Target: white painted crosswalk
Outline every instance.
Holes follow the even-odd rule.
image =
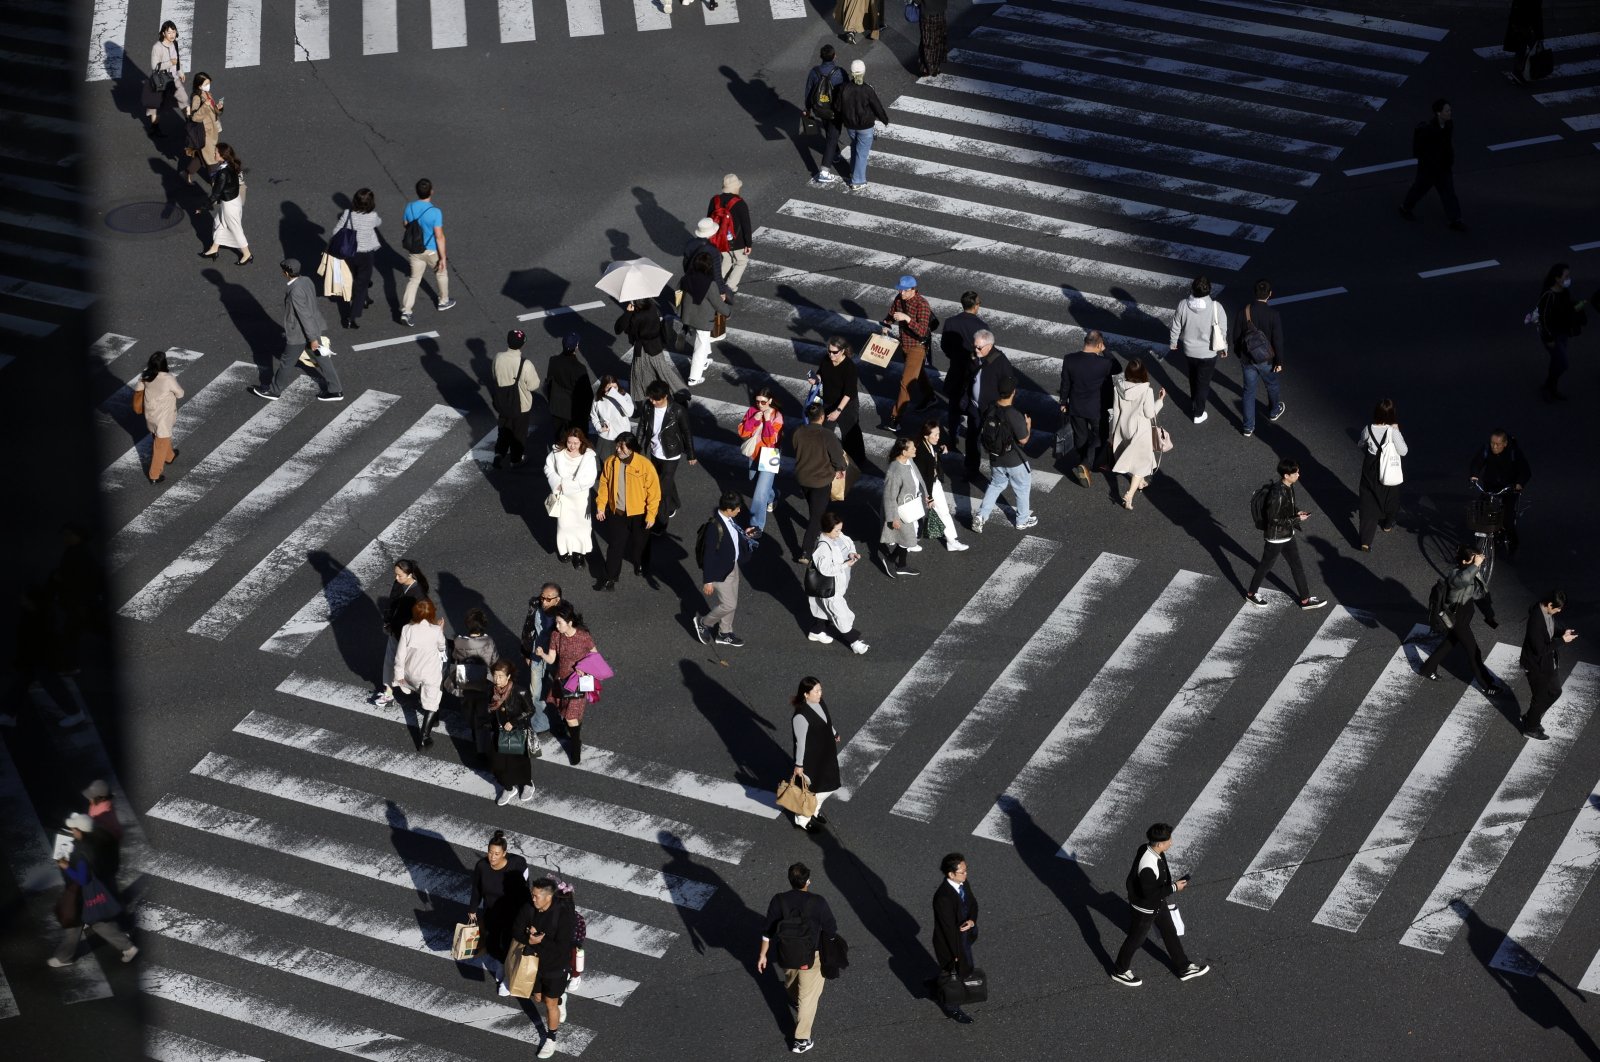
[[[1587,32],[1545,39],[1545,45],[1553,52],[1555,63],[1549,76],[1517,91],[1527,91],[1535,102],[1552,111],[1571,132],[1585,134],[1600,129],[1600,33]],[[1502,68],[1509,82],[1513,55],[1495,44],[1476,48],[1476,55]]]

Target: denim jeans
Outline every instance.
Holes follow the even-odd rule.
[[[851,147],[851,159],[852,171],[849,184],[856,186],[866,183],[866,173],[868,158],[875,135],[875,125],[859,130],[851,129],[846,131]]]
[[[1014,467],[1004,467],[991,462],[989,482],[978,513],[978,520],[986,521],[993,511],[1000,496],[1008,486],[1013,489],[1016,502],[1016,524],[1025,523],[1030,515],[1029,500],[1031,485],[1031,469],[1025,461]]]
[[[767,506],[775,500],[775,474],[769,471],[760,471],[752,467],[748,476],[756,482],[751,503],[750,520],[751,525],[764,532],[768,514]]]
[[[1257,364],[1242,359],[1243,406],[1242,413],[1244,431],[1254,431],[1256,415],[1256,400],[1258,381],[1265,383],[1268,397],[1269,415],[1276,409],[1280,401],[1280,374],[1273,372],[1271,362]]]

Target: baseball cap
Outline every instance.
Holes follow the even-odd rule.
[[[911,275],[904,275],[900,277],[898,284],[898,290],[904,291],[916,288],[918,286],[916,277]]]
[[[86,799],[92,800],[104,799],[110,796],[110,790],[106,781],[97,779],[81,792]]]
[[[566,335],[563,341],[563,350],[575,350],[579,347],[580,341],[580,335],[574,331]]]

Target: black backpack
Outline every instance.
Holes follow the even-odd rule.
[[[1265,531],[1267,527],[1267,507],[1274,483],[1268,482],[1259,487],[1250,497],[1250,510],[1253,523],[1257,530]]]
[[[1004,457],[1015,448],[1015,434],[1004,413],[1004,408],[995,403],[986,411],[979,432],[979,440],[985,452],[992,458]]]
[[[775,930],[776,962],[782,969],[793,970],[807,968],[815,961],[817,951],[818,935],[808,916],[809,904],[802,900],[797,908],[784,908]]]
[[[422,255],[426,250],[426,239],[420,223],[421,214],[416,218],[405,222],[401,242],[402,249],[411,254]]]
[[[1447,633],[1453,626],[1453,618],[1449,600],[1450,590],[1448,577],[1441,577],[1431,589],[1428,601],[1428,620],[1430,628],[1437,633]]]
[[[836,66],[831,69],[824,70],[813,91],[806,108],[812,117],[822,122],[834,122],[838,116],[833,99],[836,86],[833,81],[834,74],[839,71]]]
[[[721,526],[720,517],[714,516],[699,529],[696,537],[694,551],[696,564],[703,570],[709,537],[714,531],[720,534],[725,534],[725,530]]]

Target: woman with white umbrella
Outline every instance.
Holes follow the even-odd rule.
[[[630,392],[641,396],[651,383],[660,379],[675,395],[688,389],[666,349],[669,332],[663,321],[657,300],[673,274],[646,258],[612,262],[595,286],[621,303],[625,309],[613,328],[616,333],[626,335],[633,349],[633,363],[630,375]]]

